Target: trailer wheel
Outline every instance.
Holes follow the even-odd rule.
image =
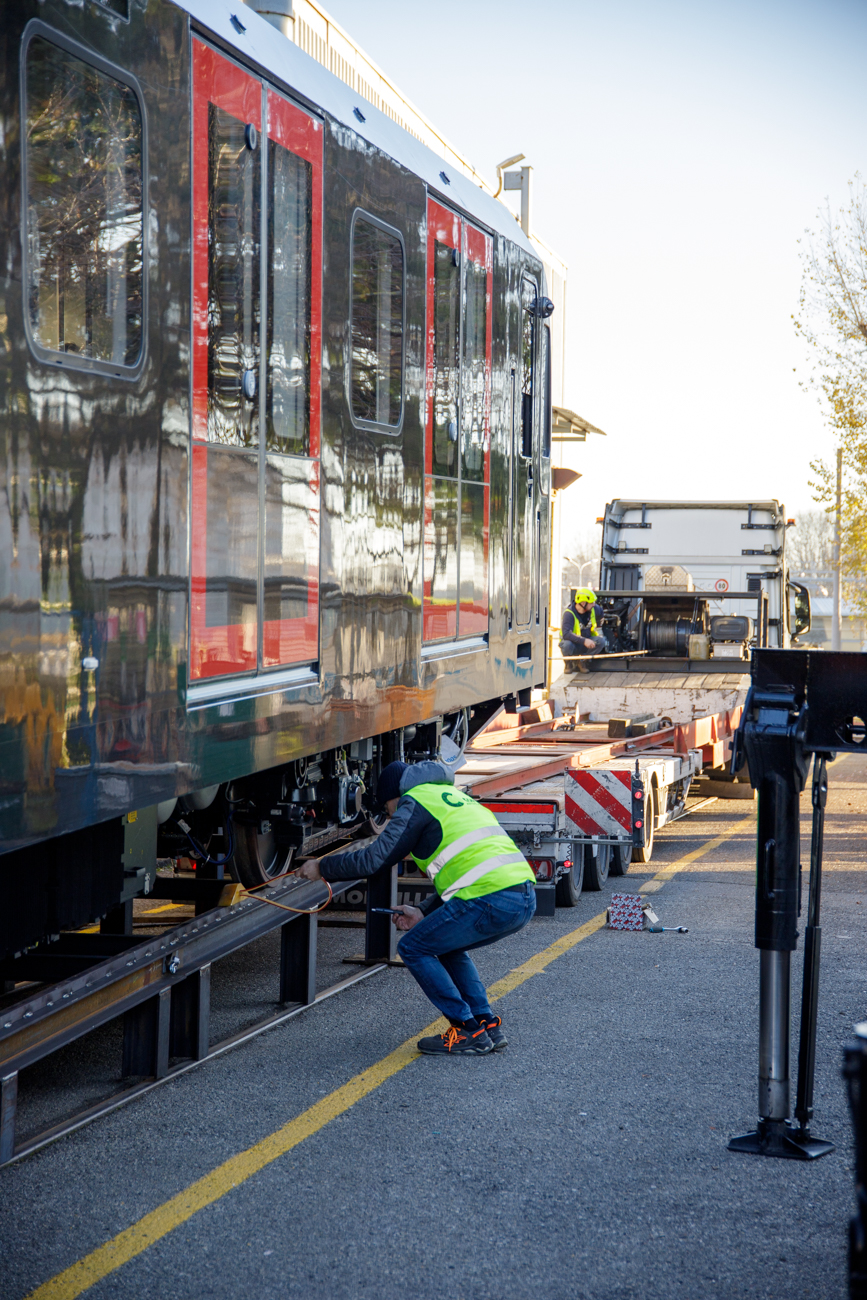
[[[235,824],[235,849],[232,862],[240,883],[249,888],[264,884],[281,875],[288,869],[293,851],[278,847],[273,831],[261,832],[255,823]]]
[[[615,877],[620,877],[627,874],[628,868],[633,859],[634,847],[632,841],[624,839],[613,845],[610,869],[610,876]]]
[[[576,845],[573,851],[572,866],[569,871],[564,873],[556,883],[555,892],[555,901],[557,906],[566,907],[574,907],[578,902],[582,892],[584,873],[584,857],[582,846]]]
[[[611,845],[607,843],[586,843],[584,847],[584,885],[590,892],[598,892],[608,879],[611,859]],[[594,855],[594,846],[597,851]]]
[[[653,852],[654,830],[654,801],[652,791],[648,791],[645,797],[643,811],[645,834],[645,843],[643,847],[633,845],[632,860],[638,863],[646,863],[650,861]]]

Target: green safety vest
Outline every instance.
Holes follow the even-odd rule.
[[[587,635],[581,630],[579,618],[575,610],[569,607],[569,612],[571,612],[574,620],[573,635],[585,636]],[[595,613],[595,606],[591,606],[590,615],[590,633],[594,638],[598,632]]]
[[[435,853],[424,861],[412,855],[418,867],[433,880],[438,893],[446,902],[454,897],[467,899],[483,896],[522,882],[535,880],[526,859],[489,810],[468,795],[451,786],[424,782],[406,793],[433,816],[442,828],[442,838]]]

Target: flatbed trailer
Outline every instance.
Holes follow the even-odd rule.
[[[687,798],[694,781],[704,770],[726,768],[743,707],[739,705],[641,734],[611,738],[608,723],[581,721],[580,715],[555,719],[549,703],[536,710],[533,721],[524,721],[526,715],[500,714],[467,748],[457,783],[487,806],[524,851],[534,870],[540,901],[548,888],[552,905],[574,906],[583,888],[599,890],[609,875],[623,875],[632,860],[647,862],[651,858],[655,836],[665,825],[687,814]]]

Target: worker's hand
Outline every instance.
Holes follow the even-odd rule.
[[[403,931],[407,931],[423,919],[423,914],[421,910],[413,906],[401,905],[394,910],[401,914],[393,916],[393,922],[397,929]]]
[[[297,874],[302,878],[312,881],[317,881],[322,879],[319,867],[319,859],[309,859],[302,864],[297,870]]]
[[[591,650],[595,649],[595,640],[585,639],[583,643],[586,648]]]

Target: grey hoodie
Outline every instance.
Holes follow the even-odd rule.
[[[414,787],[424,784],[454,785],[454,772],[445,764],[437,760],[411,764],[403,774],[400,783],[400,796],[395,813],[375,842],[363,849],[321,860],[320,870],[324,880],[337,881],[367,877],[380,869],[400,862],[412,854],[423,859],[434,855],[442,839],[441,824],[414,799],[406,797]],[[421,910],[426,913],[439,905],[439,897],[434,893],[422,906]]]

